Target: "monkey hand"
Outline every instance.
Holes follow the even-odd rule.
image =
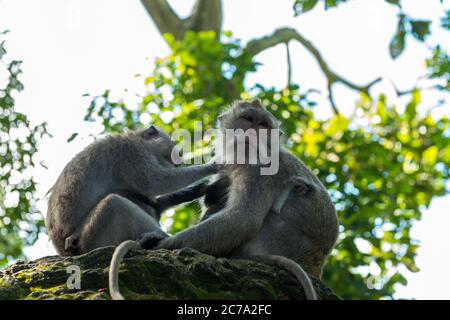
[[[141,246],[143,248],[147,250],[151,250],[155,248],[160,242],[162,240],[169,237],[169,235],[164,232],[163,231],[158,229],[158,230],[152,232],[148,232],[141,235],[137,240],[137,241]]]

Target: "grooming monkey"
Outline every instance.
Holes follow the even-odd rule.
[[[261,164],[249,165],[241,165],[227,164],[219,173],[215,181],[206,187],[204,203],[207,210],[200,223],[181,232],[172,237],[163,238],[155,248],[171,249],[189,247],[215,256],[256,260],[281,266],[292,272],[302,284],[309,299],[317,298],[309,278],[301,266],[311,275],[320,278],[323,265],[336,240],[338,224],[336,213],[326,190],[314,174],[299,160],[281,148],[279,170],[275,175],[260,175]],[[222,133],[227,129],[255,129],[259,133],[260,129],[277,129],[279,125],[277,120],[257,102],[250,103],[238,102],[219,118],[219,128]],[[113,258],[110,276],[114,278],[110,284],[111,294],[117,288],[117,270],[119,262]],[[155,235],[156,242],[161,239],[160,235]],[[152,239],[150,234],[146,240]]]
[[[163,196],[158,204],[156,197],[170,193],[183,188],[218,171],[218,165],[213,163],[197,166],[179,167],[174,163],[181,163],[180,152],[167,134],[156,126],[152,126],[147,129],[119,135],[109,136],[93,143],[77,155],[68,163],[52,188],[48,203],[48,210],[46,218],[46,225],[51,239],[58,253],[62,255],[75,255],[87,252],[99,247],[118,244],[129,239],[136,239],[146,232],[156,231],[156,234],[165,234],[160,230],[159,216],[166,206],[172,206],[170,196]],[[178,200],[188,199],[193,194],[183,197],[183,193],[179,193]]]

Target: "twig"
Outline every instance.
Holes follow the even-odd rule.
[[[289,41],[287,41],[286,43],[285,41],[286,50],[287,68],[287,87],[289,88],[291,84],[292,72],[292,67],[290,51],[289,46]]]
[[[332,86],[339,82],[355,90],[368,94],[371,87],[382,79],[380,78],[375,79],[365,86],[361,86],[353,83],[334,72],[330,68],[318,50],[310,41],[305,38],[294,29],[290,28],[282,28],[277,30],[271,35],[256,39],[249,42],[246,47],[246,52],[252,56],[254,56],[263,51],[271,47],[273,47],[281,43],[285,43],[291,40],[296,40],[304,46],[315,58],[327,79],[328,85],[330,103],[335,113],[339,113],[334,101],[332,91]]]

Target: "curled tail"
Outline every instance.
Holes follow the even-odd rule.
[[[113,300],[125,300],[121,294],[119,288],[119,270],[120,264],[124,257],[129,251],[134,249],[137,250],[142,249],[141,245],[137,242],[132,240],[128,240],[121,243],[115,250],[111,260],[109,271],[109,289],[110,295]]]
[[[279,266],[284,268],[295,276],[302,286],[305,292],[306,296],[308,300],[317,300],[317,295],[311,281],[309,276],[299,264],[291,259],[283,256],[273,255],[255,255],[248,257],[248,259],[264,263],[266,264]]]

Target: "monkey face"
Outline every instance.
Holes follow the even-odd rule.
[[[181,150],[177,147],[175,142],[172,141],[170,136],[164,131],[160,128],[156,126],[152,125],[151,127],[140,132],[140,136],[144,139],[145,143],[151,148],[156,150],[156,154],[160,155],[164,161],[169,165],[180,165],[182,162],[182,154]]]
[[[263,151],[262,154],[267,154],[267,150],[271,150],[271,146],[275,139],[279,148],[279,130],[273,131],[272,129],[279,129],[279,122],[273,115],[262,107],[259,101],[252,102],[237,102],[226,112],[219,117],[219,128],[221,132],[222,138],[219,144],[223,150],[222,154],[227,163],[236,163],[235,157],[239,157],[242,152],[246,152],[241,159],[245,159],[245,163],[255,163],[256,160],[247,161],[249,156],[254,155],[253,159],[258,158],[261,153],[258,151]],[[234,153],[234,148],[237,144],[237,154]],[[238,160],[237,163],[243,163]]]
[[[230,129],[241,129],[245,131],[251,129],[258,131],[262,129],[269,130],[279,128],[279,122],[271,113],[264,109],[258,100],[256,100],[250,103],[239,101],[234,104],[228,111],[219,116],[219,127],[221,130]]]

